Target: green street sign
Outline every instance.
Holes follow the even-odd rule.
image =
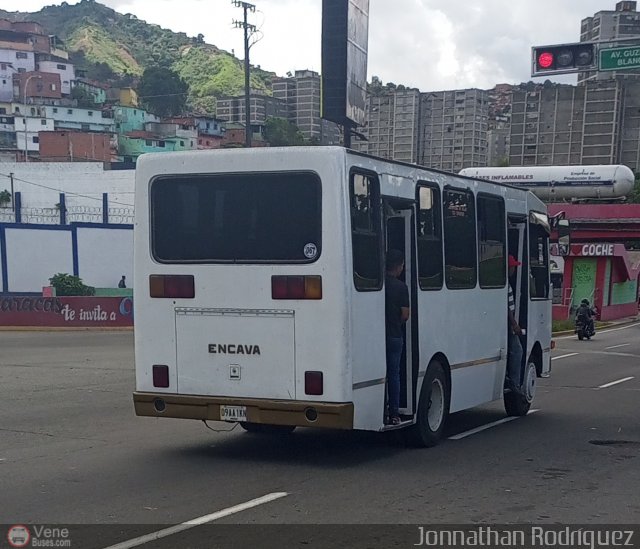
[[[620,71],[632,69],[640,69],[640,46],[629,46],[606,49],[601,49],[599,53],[599,71]]]

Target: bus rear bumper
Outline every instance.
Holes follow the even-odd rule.
[[[246,406],[246,418],[249,423],[329,428],[349,430],[353,429],[354,403],[332,403],[245,398],[197,396],[157,393],[133,392],[133,398],[136,416],[159,417],[220,421],[220,406]]]

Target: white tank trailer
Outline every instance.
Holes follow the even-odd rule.
[[[635,179],[633,171],[625,165],[594,165],[592,166],[543,166],[519,167],[466,168],[460,171],[461,175],[527,188],[541,199],[550,202],[572,200],[618,200],[628,195],[634,187]]]

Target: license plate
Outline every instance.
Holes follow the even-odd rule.
[[[229,421],[233,422],[242,421],[246,421],[246,406],[226,406],[222,405],[224,406],[220,406],[220,419],[224,421]]]

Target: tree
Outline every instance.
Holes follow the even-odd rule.
[[[1,191],[0,194],[0,207],[4,207],[4,205],[10,202],[11,202],[11,192],[5,189],[5,190]]]
[[[95,104],[93,95],[89,91],[84,88],[80,86],[76,85],[71,91],[71,98],[77,100],[78,106],[83,107],[93,107]]]
[[[271,146],[296,146],[304,144],[304,138],[297,126],[285,119],[273,117],[267,119],[265,127],[265,138]]]
[[[510,166],[510,162],[508,157],[502,157],[498,162],[498,167],[508,167]]]
[[[140,81],[137,91],[144,106],[151,112],[161,117],[172,116],[181,114],[184,110],[187,98],[188,86],[180,77],[177,73],[169,69],[160,67],[150,67],[145,70]]]
[[[50,283],[56,290],[56,296],[90,296],[95,295],[95,287],[86,286],[79,277],[63,273],[58,273],[49,279]]]

